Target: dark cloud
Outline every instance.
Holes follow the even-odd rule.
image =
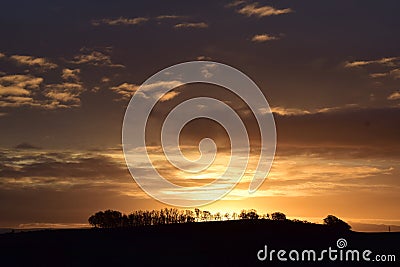
[[[25,142],[23,142],[19,144],[14,147],[16,149],[26,150],[29,149],[34,149],[36,150],[41,148],[39,147],[38,147],[29,143]]]
[[[400,108],[369,109],[354,109],[332,112],[295,116],[275,116],[277,125],[278,137],[281,143],[306,144],[344,145],[357,146],[375,147],[384,149],[392,147],[398,147],[398,136],[400,136]]]
[[[117,161],[105,156],[87,153],[56,153],[40,152],[35,154],[7,152],[2,155],[3,168],[0,171],[0,177],[7,178],[12,178],[16,179],[29,177],[42,178],[51,178],[60,181],[68,181],[69,179],[80,178],[87,182],[93,179],[103,179],[106,181],[116,179],[123,179],[129,176],[123,161]],[[30,144],[24,143],[19,147],[22,149],[33,148]],[[48,183],[51,184],[51,179]]]

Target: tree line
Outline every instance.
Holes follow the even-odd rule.
[[[194,210],[179,210],[175,208],[163,208],[165,209],[146,211],[135,211],[127,215],[115,210],[107,210],[97,212],[89,217],[88,221],[90,225],[96,228],[128,228],[142,226],[172,224],[200,222],[231,220],[263,220],[286,221],[290,221],[298,223],[311,223],[307,221],[294,219],[290,220],[287,219],[285,214],[281,212],[270,213],[259,215],[255,209],[243,210],[238,214],[234,212],[232,214],[228,213],[222,214],[218,212],[214,214],[205,210],[203,211],[197,208]],[[351,226],[337,217],[329,214],[323,221],[325,225],[341,230],[350,230]]]

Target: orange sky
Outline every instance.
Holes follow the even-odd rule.
[[[290,218],[300,218],[319,222],[330,213],[352,223],[356,230],[367,228],[355,222],[372,224],[368,229],[384,230],[379,224],[400,225],[400,212],[396,204],[400,202],[400,145],[400,89],[399,16],[392,11],[400,8],[396,0],[379,3],[338,1],[329,2],[313,0],[306,3],[282,0],[270,2],[232,1],[181,2],[153,0],[149,1],[122,1],[118,4],[69,1],[64,3],[28,3],[22,8],[15,2],[4,3],[4,10],[19,10],[1,14],[0,74],[0,227],[26,227],[30,225],[82,225],[93,212],[106,209],[125,211],[160,208],[166,206],[149,197],[135,184],[125,164],[121,142],[122,123],[129,100],[143,82],[158,71],[175,64],[195,60],[209,60],[230,65],[245,73],[257,84],[268,101],[275,119],[277,135],[277,151],[269,176],[257,192],[250,195],[247,189],[253,173],[259,150],[260,133],[254,117],[242,100],[222,87],[200,84],[179,86],[168,93],[156,106],[147,125],[147,145],[157,168],[174,183],[191,186],[207,183],[218,178],[227,162],[230,144],[226,132],[220,125],[202,119],[191,122],[182,130],[180,144],[188,157],[197,156],[199,142],[204,138],[213,138],[218,148],[217,159],[207,172],[198,174],[181,173],[165,161],[160,149],[160,131],[163,120],[174,107],[189,99],[206,96],[221,100],[234,109],[247,128],[252,151],[250,163],[243,178],[233,191],[219,201],[201,208],[216,211],[238,212],[242,209],[256,208],[260,213],[283,212]],[[147,176],[149,170],[144,168],[139,175]],[[214,75],[211,69],[204,75]]]

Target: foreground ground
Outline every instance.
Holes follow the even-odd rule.
[[[245,220],[241,221],[233,221],[183,224],[140,227],[132,229],[84,229],[50,230],[0,234],[0,266],[299,266],[400,266],[400,233],[376,233],[338,232],[322,225],[305,224],[288,222],[279,222],[267,220]],[[285,262],[279,261],[275,252],[273,260],[267,259],[261,262],[257,257],[257,252],[267,245],[268,253],[273,249],[277,251],[283,248],[288,253],[296,248],[300,253],[306,249],[317,251],[318,258],[322,250],[331,248],[338,250],[337,243],[338,238],[344,238],[348,245],[341,250],[356,249],[361,253],[367,249],[372,251],[370,262],[361,261],[329,261],[327,254],[322,261],[294,262],[289,259]],[[378,262],[373,259],[377,254],[384,255],[395,255],[397,262]]]

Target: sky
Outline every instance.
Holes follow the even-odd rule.
[[[204,138],[213,138],[218,148],[215,164],[201,176],[178,172],[166,162],[160,150],[160,127],[168,112],[183,101],[200,96],[214,97],[230,105],[238,114],[248,130],[252,152],[244,177],[233,191],[220,200],[200,208],[204,210],[230,212],[254,208],[260,213],[283,212],[289,217],[319,222],[330,213],[351,223],[354,229],[378,229],[379,224],[400,225],[400,163],[400,46],[398,1],[316,1],[151,1],[10,1],[3,3],[0,13],[0,210],[0,227],[71,226],[86,225],[88,216],[99,210],[112,209],[128,212],[133,210],[162,208],[166,205],[149,197],[134,181],[127,168],[122,150],[121,137],[124,115],[130,99],[149,77],[167,67],[187,61],[206,60],[226,64],[243,72],[257,84],[268,101],[276,123],[277,145],[275,159],[268,177],[256,193],[250,195],[247,190],[259,151],[260,131],[248,107],[236,96],[219,86],[203,84],[178,86],[156,105],[147,126],[146,144],[158,170],[174,183],[188,186],[205,184],[216,179],[226,163],[229,139],[224,128],[214,122],[202,119],[190,122],[181,132],[182,151],[190,158],[198,156],[198,143]]]

